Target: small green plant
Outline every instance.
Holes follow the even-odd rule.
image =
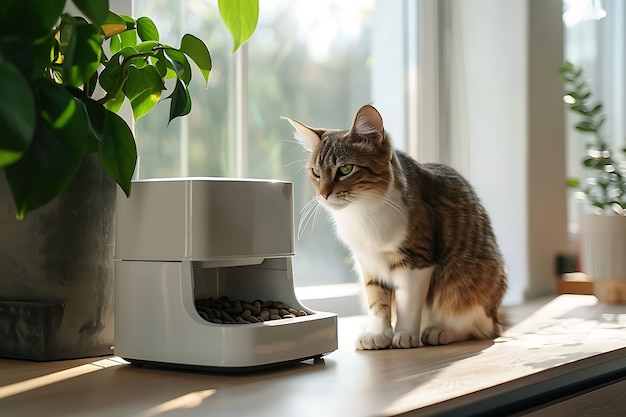
[[[626,170],[624,159],[619,157],[619,153],[614,151],[605,138],[603,126],[606,120],[602,104],[592,99],[593,92],[592,88],[583,76],[583,70],[568,61],[558,70],[566,85],[566,92],[564,99],[572,112],[578,114],[579,118],[575,125],[575,129],[588,135],[590,140],[586,143],[587,152],[582,161],[585,170],[589,173],[589,177],[584,181],[577,179],[568,179],[568,185],[579,189],[585,199],[599,212],[606,214],[613,213],[625,216],[626,200]],[[626,148],[622,148],[620,152],[626,155]]]
[[[149,17],[134,18],[113,13],[109,8],[109,0],[71,0],[85,17],[73,16],[64,12],[67,0],[1,0],[0,5],[0,111],[0,168],[4,169],[16,208],[16,215],[19,220],[27,213],[45,204],[64,191],[77,172],[86,154],[96,153],[105,172],[128,194],[137,156],[134,135],[124,120],[116,114],[126,99],[130,102],[135,120],[149,112],[159,101],[170,100],[169,121],[191,112],[191,99],[188,88],[192,75],[190,62],[196,64],[206,83],[212,68],[211,56],[205,43],[194,35],[185,34],[176,48],[160,41],[158,29]],[[258,0],[219,0],[220,15],[233,37],[236,51],[254,32],[258,17]],[[161,97],[167,89],[170,95]]]

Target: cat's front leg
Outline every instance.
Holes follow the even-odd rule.
[[[419,268],[409,269],[407,268],[399,269],[393,272],[393,282],[395,286],[396,322],[395,328],[392,340],[392,347],[397,348],[408,348],[419,347],[420,343],[420,333],[421,315],[427,296],[434,266],[424,268]]]
[[[366,330],[357,337],[356,344],[356,348],[360,350],[387,349],[390,346],[393,334],[393,330],[391,324],[391,290],[376,280],[369,274],[362,271],[362,276],[365,287],[365,291],[368,304],[368,314]]]

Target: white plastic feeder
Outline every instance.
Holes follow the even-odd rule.
[[[208,178],[178,178],[134,181],[130,198],[118,194],[116,212],[115,284],[115,354],[135,364],[154,363],[229,369],[244,369],[317,357],[337,349],[337,314],[309,310],[299,302],[294,293],[292,259],[294,253],[293,212],[293,183],[278,181]],[[248,324],[217,324],[206,321],[198,313],[195,306],[196,299],[222,296],[245,300],[279,300],[298,310],[307,311],[306,316]]]

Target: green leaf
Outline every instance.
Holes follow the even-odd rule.
[[[145,41],[136,45],[135,48],[137,52],[144,53],[153,51],[160,44],[156,41]]]
[[[163,51],[159,50],[155,56],[152,59],[153,64],[159,73],[162,78],[167,78],[168,72],[168,62],[164,55]],[[173,73],[173,78],[175,75]]]
[[[124,120],[113,112],[105,110],[104,121],[98,152],[101,163],[106,173],[114,180],[118,183],[128,197],[130,194],[130,184],[135,167],[137,158],[137,153],[136,146],[132,132]]]
[[[219,9],[221,16],[233,39],[234,43],[233,53],[251,37],[256,27],[258,19],[259,7],[258,0],[218,0]]]
[[[80,11],[95,24],[99,26],[103,24],[108,16],[109,10],[109,0],[72,0],[73,2]]]
[[[575,127],[577,130],[585,132],[594,132],[597,130],[596,129],[591,123],[586,121],[583,121],[576,124]]]
[[[135,47],[137,53],[144,54],[148,54],[150,55],[133,58],[132,64],[138,68],[142,68],[148,65],[153,65],[149,58],[153,58],[157,52],[157,48],[160,44],[155,41],[148,41],[139,43]]]
[[[137,33],[136,29],[131,29],[123,32],[119,34],[121,42],[122,48],[129,47],[134,47],[137,43]]]
[[[88,145],[88,152],[98,151],[99,142],[102,140],[103,133],[105,126],[106,111],[105,107],[89,97],[81,97],[80,100],[83,105],[86,116],[88,128],[88,133],[90,138],[90,142]]]
[[[578,187],[580,184],[580,180],[579,180],[575,178],[568,178],[567,181],[567,186],[570,187]]]
[[[87,96],[91,97],[95,91],[96,86],[97,88],[98,74],[94,73],[85,84],[84,87],[84,94]]]
[[[103,41],[103,37],[95,27],[79,20],[75,20],[73,30],[62,31],[61,36],[61,41],[64,46],[64,58],[62,66],[63,70],[63,82],[68,85],[76,87],[82,86],[96,71],[100,64],[102,50],[101,46]],[[63,38],[70,35],[70,39]]]
[[[178,78],[183,81],[188,86],[192,77],[191,68],[185,54],[176,49],[172,48],[165,49],[165,54],[169,57]]]
[[[116,54],[118,52],[122,49],[122,43],[119,34],[117,34],[110,37],[109,48],[112,54]]]
[[[603,166],[602,161],[601,159],[595,158],[587,158],[583,160],[583,165],[588,168],[597,168]]]
[[[164,50],[160,48],[154,58],[156,60],[155,65],[164,79],[178,78],[177,69],[181,69],[182,71],[180,64],[174,65],[174,62],[167,56],[165,54]]]
[[[117,14],[109,10],[105,19],[102,25],[114,24],[127,26],[128,29],[132,29],[135,25],[135,20],[131,17]]]
[[[62,13],[67,0],[0,0],[2,11],[0,14],[0,35],[16,35],[25,36],[32,39],[36,39],[47,35],[55,25]]]
[[[29,39],[22,37],[0,37],[0,59],[11,63],[28,81],[31,74],[34,76],[34,71],[35,59],[41,59],[41,56],[35,52],[35,46]],[[49,65],[50,60],[44,64]],[[42,74],[35,78],[41,78]]]
[[[585,105],[581,104],[577,102],[577,103],[571,105],[571,110],[575,111],[582,114],[586,116],[590,116],[590,112]]]
[[[128,78],[123,88],[124,94],[129,98],[135,120],[143,116],[151,110],[155,106],[159,99],[164,88],[163,81],[157,69],[152,66],[147,66],[143,68],[129,67]]]
[[[603,108],[602,104],[597,104],[591,111],[591,113],[595,115],[595,114],[599,113],[602,109]]]
[[[212,60],[208,49],[204,42],[198,38],[190,34],[185,34],[182,39],[181,44],[180,51],[189,56],[199,68],[204,78],[206,83],[208,83],[208,79],[212,66]]]
[[[116,113],[120,110],[124,103],[126,97],[122,91],[120,91],[117,95],[108,101],[104,104],[104,107],[109,110]]]
[[[42,82],[37,87],[38,105],[42,112],[37,117],[36,133],[28,150],[20,160],[4,168],[15,201],[17,218],[23,218],[26,213],[48,202],[63,191],[74,176],[81,164],[86,145],[87,129],[85,114],[79,102],[64,88],[52,82]]]
[[[170,113],[169,117],[168,124],[175,118],[181,116],[187,115],[191,109],[191,100],[190,95],[188,90],[185,86],[181,81],[177,79],[175,88],[171,95],[167,98],[172,100],[170,107]]]
[[[124,59],[132,55],[137,54],[138,51],[133,47],[126,47],[113,55],[109,60],[104,63],[104,68],[101,72],[99,78],[99,82],[103,89],[109,93],[113,93],[118,86],[122,76],[122,63]]]
[[[128,29],[132,29],[136,28],[136,21],[133,17],[126,15],[122,14],[118,15],[126,22],[127,26]]]
[[[147,17],[141,17],[136,20],[137,27],[137,31],[140,38],[144,41],[159,41],[159,33],[157,27],[151,19]]]
[[[120,79],[121,75],[121,60],[124,55],[122,50],[114,54],[104,65],[104,69],[100,72],[99,81],[100,86],[108,93],[113,93]]]
[[[573,71],[574,66],[571,62],[567,61],[562,65],[564,66],[559,67],[558,72],[561,74],[569,73]]]
[[[19,159],[28,148],[31,143],[35,125],[35,102],[33,93],[28,83],[20,73],[11,63],[0,60],[0,91],[2,91],[2,98],[0,102],[0,144],[0,166],[4,166],[12,163]]]

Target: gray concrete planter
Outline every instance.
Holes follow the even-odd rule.
[[[16,220],[6,178],[0,172],[0,356],[36,360],[55,360],[105,355],[113,353],[113,274],[115,183],[104,174],[96,156],[86,158],[77,176],[64,193],[49,204],[31,213],[21,222]]]

